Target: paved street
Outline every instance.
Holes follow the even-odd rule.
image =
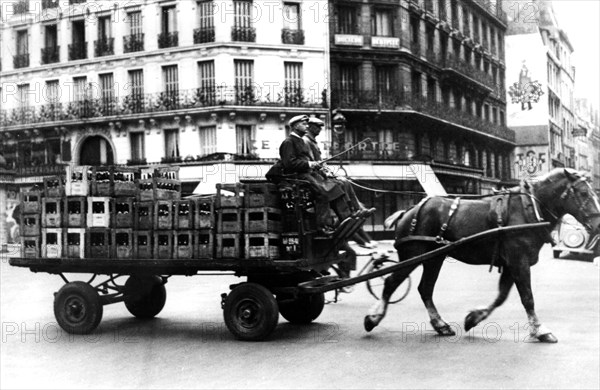
[[[223,324],[219,295],[240,279],[230,276],[173,277],[167,285],[168,304],[156,320],[145,322],[134,320],[122,304],[106,306],[102,323],[94,333],[85,337],[68,335],[58,328],[52,312],[53,294],[63,283],[58,276],[32,273],[25,269],[10,267],[5,259],[1,264],[1,388],[367,388],[598,388],[600,360],[599,331],[599,267],[589,262],[552,259],[550,248],[543,248],[541,262],[531,270],[538,315],[560,340],[554,345],[527,342],[526,317],[515,289],[504,306],[467,335],[460,324],[457,337],[445,339],[436,338],[415,287],[404,301],[390,308],[387,318],[370,334],[363,331],[363,317],[373,302],[364,285],[356,286],[352,293],[342,295],[340,302],[327,305],[315,324],[308,326],[292,326],[282,318],[270,341],[255,343],[236,342]],[[495,296],[498,273],[487,273],[487,267],[474,267],[447,260],[436,289],[436,305],[447,321],[461,324],[468,309],[489,303]],[[418,282],[418,269],[412,276]]]

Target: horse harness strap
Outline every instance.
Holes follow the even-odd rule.
[[[417,218],[421,207],[431,198],[426,196],[416,207],[416,211],[411,223],[408,236],[404,237],[397,241],[399,245],[403,243],[414,241],[424,241],[433,242],[439,245],[447,245],[453,243],[443,238],[452,218],[460,203],[460,197],[455,198],[450,208],[446,222],[443,223],[437,236],[435,237],[419,235],[413,235],[415,229],[418,221]]]
[[[445,223],[443,223],[437,236],[436,237],[436,242],[439,243],[445,243],[443,244],[449,243],[443,237],[446,231],[453,216],[459,205],[460,201],[460,197],[457,197],[452,204],[449,211],[447,219]]]
[[[414,216],[411,222],[408,234],[409,236],[413,234],[417,224],[417,220],[420,210],[425,203],[432,198],[428,196],[424,198],[417,204]]]

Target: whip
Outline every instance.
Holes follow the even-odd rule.
[[[320,165],[325,163],[338,157],[366,142],[371,142],[371,138],[367,137],[361,141],[337,154],[319,162]]]

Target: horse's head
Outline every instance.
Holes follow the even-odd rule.
[[[583,173],[570,169],[555,169],[547,175],[545,179],[541,182],[539,188],[545,195],[545,203],[553,209],[560,216],[567,214],[571,214],[587,229],[590,234],[600,234],[600,201],[598,196],[593,189],[588,177]]]

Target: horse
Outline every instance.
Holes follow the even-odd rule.
[[[465,320],[465,331],[469,330],[491,315],[493,311],[504,303],[513,284],[516,286],[528,318],[530,338],[541,342],[556,343],[557,339],[549,328],[542,325],[534,309],[534,300],[531,286],[530,267],[537,263],[540,249],[547,242],[551,242],[550,232],[562,216],[568,213],[575,217],[592,234],[600,234],[600,202],[586,175],[571,169],[557,168],[542,176],[536,182],[522,181],[521,185],[500,193],[464,199],[448,196],[427,197],[411,209],[399,211],[386,219],[386,227],[396,226],[394,246],[401,262],[455,241],[493,228],[544,221],[550,224],[546,230],[541,229],[521,230],[517,233],[505,230],[501,235],[468,243],[453,250],[447,255],[468,264],[497,266],[500,272],[499,292],[496,298],[489,306],[470,311]],[[418,290],[430,317],[431,324],[440,336],[454,336],[455,332],[439,314],[433,302],[433,291],[446,255],[422,262],[423,272]],[[419,264],[415,264],[394,272],[385,279],[382,297],[364,318],[364,329],[369,332],[385,317],[389,300],[395,290]]]

